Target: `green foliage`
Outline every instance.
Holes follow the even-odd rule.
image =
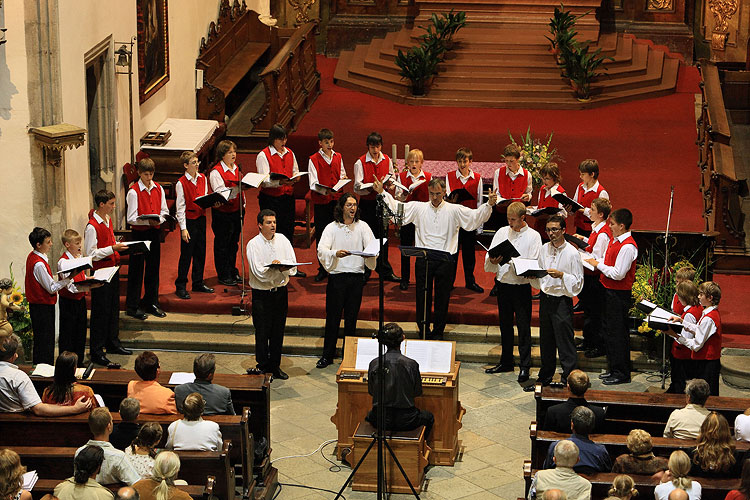
[[[601,55],[602,48],[597,48],[594,52],[589,52],[590,47],[588,44],[584,45],[574,42],[570,51],[566,51],[560,64],[562,68],[562,76],[569,79],[574,87],[577,97],[585,99],[590,97],[590,90],[591,82],[604,73],[599,70],[605,60],[614,60],[610,57]]]
[[[548,134],[545,143],[531,135],[530,126],[527,129],[525,136],[521,135],[521,144],[519,145],[515,140],[509,130],[509,137],[512,143],[518,145],[521,150],[521,156],[519,159],[519,164],[528,170],[532,177],[532,182],[534,187],[539,187],[542,183],[541,176],[539,172],[541,168],[553,161],[557,161],[560,157],[557,153],[556,148],[552,148],[551,144],[553,133]]]
[[[21,310],[14,310],[8,309],[6,310],[8,321],[12,327],[15,333],[20,339],[27,353],[31,353],[31,346],[33,339],[33,332],[31,326],[31,321],[29,313],[29,303],[24,293],[20,291],[15,279],[11,262],[9,267],[13,290],[11,294],[12,297],[23,297],[20,301],[12,301],[16,306],[21,306]]]
[[[550,20],[549,24],[552,37],[545,36],[551,43],[553,49],[560,47],[565,47],[578,33],[572,30],[578,18],[589,13],[579,16],[575,16],[569,11],[564,10],[564,6],[561,2],[560,8],[556,7],[553,16]]]
[[[426,81],[433,75],[437,73],[437,66],[440,61],[440,57],[421,46],[414,46],[405,53],[400,49],[394,61],[400,69],[399,75],[403,78],[410,80],[412,84],[412,92],[416,95],[423,95]]]

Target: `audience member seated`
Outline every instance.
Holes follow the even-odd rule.
[[[95,480],[102,468],[105,457],[104,449],[96,445],[87,445],[80,449],[74,460],[74,476],[63,481],[54,488],[54,496],[61,500],[113,500],[112,492]]]
[[[743,463],[739,486],[738,488],[729,492],[724,500],[750,500],[750,459],[746,459]]]
[[[696,476],[714,478],[739,478],[741,465],[735,458],[735,444],[732,438],[728,423],[724,416],[716,412],[711,412],[702,425],[697,439],[698,443],[692,454],[692,468],[690,472],[691,476]]]
[[[638,495],[638,491],[635,488],[634,480],[628,475],[624,474],[620,474],[614,478],[612,485],[608,492],[609,498],[615,498],[623,500],[629,500],[633,497]]]
[[[687,492],[685,490],[678,488],[676,488],[670,492],[668,496],[668,500],[689,500],[689,496]]]
[[[195,392],[199,393],[204,397],[206,407],[203,415],[210,415],[223,414],[234,415],[235,411],[232,402],[231,393],[228,388],[212,383],[215,371],[215,356],[210,353],[204,353],[195,358],[193,365],[193,372],[195,376],[195,382],[182,384],[175,388],[175,399],[178,412],[183,413],[183,403],[188,394]]]
[[[183,406],[184,419],[172,422],[168,428],[167,448],[178,450],[215,451],[222,447],[222,436],[217,422],[203,420],[201,416],[205,407],[205,402],[202,396],[196,392],[188,395],[185,399]]]
[[[575,408],[571,414],[571,428],[572,434],[569,440],[576,444],[579,451],[579,459],[577,463],[574,467],[575,472],[582,474],[587,474],[597,472],[607,472],[611,471],[612,467],[611,459],[604,445],[598,444],[589,439],[589,435],[593,430],[595,421],[595,417],[592,410],[584,406],[580,406]],[[548,455],[544,464],[545,469],[554,467],[554,452],[556,443],[551,443],[549,449]]]
[[[76,400],[72,405],[66,406],[55,405],[42,402],[28,375],[12,363],[19,357],[17,353],[19,342],[19,338],[15,334],[0,337],[0,412],[16,413],[30,410],[34,415],[50,417],[78,414],[89,410],[92,406],[91,400],[82,397]]]
[[[30,492],[22,489],[23,483],[23,475],[26,471],[26,467],[22,465],[19,455],[14,451],[9,449],[0,449],[0,499],[5,500],[32,500],[32,496]]]
[[[139,493],[140,500],[192,500],[189,494],[175,487],[175,481],[178,475],[180,467],[180,461],[178,456],[174,453],[170,451],[162,451],[156,457],[153,469],[153,474],[152,478],[142,479],[133,485],[134,489]]]
[[[125,454],[127,458],[133,466],[141,478],[149,477],[152,475],[154,460],[157,454],[156,448],[161,441],[163,433],[161,425],[154,422],[150,422],[142,425],[137,436],[125,450]]]
[[[92,403],[93,408],[99,406],[95,398],[93,389],[87,385],[79,384],[75,376],[75,372],[78,366],[78,354],[67,351],[65,351],[56,358],[54,376],[52,384],[44,389],[41,402],[45,403],[66,406],[71,406],[79,399],[84,398]]]
[[[101,484],[124,483],[130,485],[141,479],[135,469],[127,459],[124,452],[115,448],[109,441],[113,426],[111,414],[107,408],[95,408],[90,414],[88,420],[89,426],[94,438],[77,450],[76,456],[82,452],[87,446],[97,446],[104,450],[104,460],[100,471],[96,477],[96,481]]]
[[[565,402],[551,406],[547,411],[542,429],[563,433],[569,431],[571,423],[570,416],[571,412],[578,406],[582,406],[590,408],[594,413],[596,421],[595,426],[595,431],[602,431],[605,416],[605,412],[604,408],[588,403],[585,398],[585,393],[591,386],[589,378],[587,374],[580,370],[572,370],[568,376],[567,381],[568,386],[572,396]]]
[[[658,457],[654,455],[652,451],[653,446],[651,435],[646,431],[639,429],[633,429],[628,435],[627,442],[628,454],[623,454],[617,457],[611,472],[625,474],[646,474],[651,475],[668,469],[668,460],[663,457]]]
[[[545,491],[542,496],[542,500],[567,500],[567,497],[563,491],[559,489],[554,488]]]
[[[735,419],[734,425],[735,439],[739,441],[745,441],[750,442],[750,407],[742,414],[738,415]]]
[[[591,482],[577,475],[573,468],[579,460],[579,449],[571,440],[561,440],[555,444],[554,455],[555,469],[538,470],[531,482],[528,499],[533,500],[542,496],[546,491],[554,488],[562,490],[569,500],[589,500],[591,496]]]
[[[115,500],[139,500],[139,494],[135,489],[130,486],[124,486],[119,488],[115,496]]]
[[[124,398],[119,405],[119,410],[121,422],[114,426],[113,432],[110,436],[110,441],[114,447],[123,451],[131,444],[138,434],[140,426],[136,421],[140,413],[140,404],[138,400],[134,398]]]
[[[128,383],[127,396],[132,397],[138,400],[140,404],[140,413],[145,414],[177,414],[174,395],[172,390],[159,384],[156,379],[160,371],[159,360],[155,353],[149,351],[145,351],[136,358],[134,367],[136,372],[142,381],[133,380]]]
[[[701,425],[710,412],[704,406],[710,394],[710,389],[708,383],[702,379],[693,379],[688,381],[685,390],[686,394],[687,404],[684,408],[672,411],[667,423],[663,434],[665,438],[693,439],[697,438]]]
[[[655,500],[668,500],[672,491],[676,489],[682,489],[688,494],[689,500],[700,500],[701,496],[701,485],[697,481],[691,480],[688,475],[691,467],[691,462],[689,457],[683,450],[677,450],[671,453],[668,464],[668,470],[663,476],[660,484],[656,486],[654,492]]]

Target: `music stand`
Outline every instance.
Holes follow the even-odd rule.
[[[453,257],[450,253],[440,250],[436,250],[422,247],[408,246],[398,246],[403,256],[408,257],[413,257],[425,259],[425,280],[422,288],[423,312],[422,318],[417,319],[420,326],[422,340],[426,340],[426,334],[428,326],[427,316],[428,318],[427,300],[428,296],[429,262],[453,261]]]

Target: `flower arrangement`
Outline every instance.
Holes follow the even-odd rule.
[[[525,136],[521,135],[521,144],[519,145],[509,130],[509,136],[512,143],[519,146],[521,150],[521,156],[519,160],[519,164],[528,170],[532,176],[533,186],[536,188],[542,185],[542,180],[539,172],[541,168],[551,162],[562,159],[557,153],[557,149],[551,147],[553,132],[548,135],[544,141],[533,137],[528,126]]]
[[[20,339],[26,353],[31,353],[33,338],[33,333],[29,311],[29,304],[25,295],[18,286],[15,280],[11,263],[9,267],[10,271],[10,279],[12,282],[12,291],[9,298],[11,304],[17,308],[7,310],[8,321],[11,325],[15,333]]]

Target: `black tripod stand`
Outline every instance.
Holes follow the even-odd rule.
[[[406,481],[414,497],[419,500],[419,496],[388,442],[383,432],[385,420],[384,408],[382,404],[385,394],[385,385],[383,381],[383,358],[386,348],[381,339],[381,335],[384,329],[384,282],[383,275],[379,272],[379,325],[377,334],[378,342],[378,368],[377,372],[378,382],[378,391],[377,422],[376,431],[372,436],[372,440],[346,480],[339,491],[334,500],[340,498],[344,490],[350,482],[376,443],[377,443],[377,499],[381,500],[388,491],[385,474],[385,448],[398,468],[401,474]],[[392,217],[401,217],[390,210],[381,194],[377,199],[377,220],[383,224],[383,229],[380,240],[380,253],[384,247],[384,234],[387,233],[388,226]]]

